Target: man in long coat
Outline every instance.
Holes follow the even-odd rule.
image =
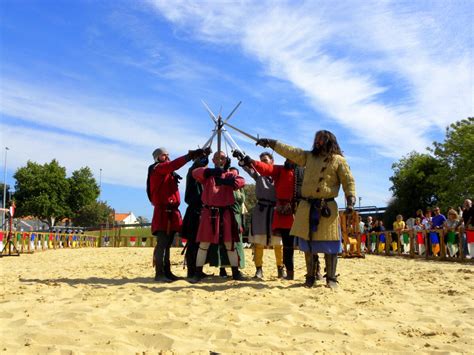
[[[192,174],[195,179],[203,185],[202,199],[203,205],[197,239],[200,244],[196,264],[196,275],[195,279],[198,281],[204,277],[203,266],[206,260],[207,254],[210,244],[219,244],[223,242],[225,246],[232,270],[232,276],[234,280],[239,280],[243,279],[238,269],[239,262],[237,252],[233,244],[239,240],[237,222],[232,207],[235,202],[233,191],[242,188],[245,184],[244,178],[238,175],[236,171],[228,170],[224,170],[224,166],[228,163],[228,158],[224,152],[220,151],[214,154],[213,159],[216,168],[207,168],[203,167],[195,169]]]
[[[155,277],[155,281],[166,282],[177,280],[177,277],[171,272],[170,255],[170,250],[175,234],[181,230],[182,223],[181,214],[178,208],[180,204],[180,196],[178,188],[178,184],[181,177],[174,172],[191,160],[210,153],[202,149],[190,150],[188,154],[171,161],[168,151],[162,147],[157,149],[153,152],[153,156],[155,163],[149,166],[147,180],[147,195],[154,208],[151,230],[153,235],[157,237],[157,244],[154,249]]]
[[[338,194],[341,183],[346,197],[348,213],[352,210],[355,203],[355,183],[348,164],[342,153],[335,136],[329,131],[323,130],[316,132],[312,151],[307,151],[293,147],[271,139],[261,139],[256,143],[265,147],[270,146],[279,154],[306,168],[302,186],[302,199],[298,205],[294,223],[290,233],[297,237],[300,250],[304,250],[307,266],[307,273],[305,286],[312,287],[315,281],[313,254],[325,253],[326,277],[327,286],[333,288],[337,287],[336,269],[337,263],[337,255],[341,247],[339,229],[338,207],[335,198]]]

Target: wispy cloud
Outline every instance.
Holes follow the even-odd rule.
[[[384,155],[397,157],[411,150],[423,150],[431,140],[427,134],[431,130],[440,131],[450,122],[473,114],[472,43],[468,28],[463,33],[471,42],[465,42],[466,48],[450,42],[440,16],[448,7],[436,6],[430,11],[389,2],[355,2],[325,3],[305,2],[301,3],[268,1],[257,5],[253,2],[233,2],[218,7],[214,2],[203,2],[198,5],[191,1],[168,2],[164,1],[150,1],[154,8],[189,35],[205,41],[240,45],[243,50],[260,61],[269,75],[288,81],[302,92],[317,112],[334,119],[361,139],[366,144],[375,146]],[[395,99],[388,96],[401,83],[405,86],[404,94]],[[457,12],[464,20],[470,15]],[[449,3],[449,9],[456,6]]]
[[[185,136],[189,137],[190,141],[203,141],[205,137],[188,125],[192,122],[192,118],[171,112],[152,113],[135,110],[119,102],[101,100],[76,93],[60,92],[49,88],[33,86],[3,78],[2,83],[2,104],[0,110],[2,114],[23,119],[50,128],[62,129],[72,135],[78,133],[85,134],[98,139],[106,139],[117,143],[137,147],[152,147],[159,143],[182,152],[183,144],[173,137]],[[182,125],[176,125],[175,121],[181,121]]]

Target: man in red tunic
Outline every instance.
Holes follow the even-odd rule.
[[[290,231],[293,224],[298,192],[298,186],[301,184],[303,171],[287,158],[284,165],[277,165],[260,161],[252,160],[249,156],[245,156],[243,163],[247,165],[252,164],[255,169],[263,176],[272,176],[276,192],[276,196],[277,202],[274,211],[272,226],[273,233],[282,237],[283,245],[283,260],[286,270],[286,279],[290,280],[294,280],[294,236],[290,235]]]
[[[203,208],[201,214],[201,218],[197,236],[197,241],[200,243],[196,261],[196,269],[195,280],[198,281],[204,277],[203,266],[206,260],[207,254],[210,244],[217,244],[224,243],[231,266],[232,270],[232,276],[234,280],[242,280],[243,278],[238,269],[239,262],[237,253],[233,243],[239,241],[238,228],[232,207],[235,201],[233,191],[242,188],[245,184],[245,179],[232,170],[225,170],[224,167],[230,162],[224,152],[220,151],[215,153],[213,159],[216,168],[209,168],[203,167],[193,170],[192,174],[195,179],[202,184],[203,188],[202,196]]]
[[[171,271],[170,260],[170,250],[174,237],[175,233],[180,232],[182,224],[181,214],[178,208],[180,204],[180,196],[178,188],[178,184],[181,177],[175,172],[189,161],[209,154],[211,150],[196,149],[198,150],[190,150],[187,155],[182,156],[172,161],[169,158],[168,151],[164,148],[158,148],[153,152],[153,156],[155,163],[149,166],[147,181],[147,195],[154,208],[151,230],[153,235],[157,237],[157,244],[154,250],[155,276],[155,281],[167,282],[174,281],[178,279]]]

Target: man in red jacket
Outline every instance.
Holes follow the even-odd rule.
[[[191,150],[185,155],[171,161],[167,149],[160,147],[153,152],[153,157],[156,162],[148,167],[147,188],[147,195],[154,208],[151,230],[153,235],[157,237],[157,244],[154,250],[154,258],[156,274],[155,281],[167,282],[174,281],[178,279],[171,271],[170,260],[170,250],[174,237],[175,233],[180,232],[182,224],[181,214],[178,208],[180,204],[180,196],[178,188],[178,183],[181,178],[175,171],[179,169],[189,161],[202,156],[206,156],[210,153],[210,149],[202,150],[204,149]]]
[[[237,252],[233,244],[239,240],[237,220],[231,207],[235,204],[234,192],[245,185],[245,181],[243,177],[239,176],[237,172],[232,170],[227,170],[227,166],[230,165],[230,160],[224,152],[220,151],[215,153],[212,160],[216,168],[201,167],[193,170],[192,175],[203,186],[202,199],[203,205],[197,237],[197,240],[200,244],[196,259],[196,264],[195,281],[198,281],[205,277],[203,270],[203,266],[205,262],[210,245],[224,243],[231,266],[232,272],[232,278],[235,280],[245,280],[238,269],[239,261]]]

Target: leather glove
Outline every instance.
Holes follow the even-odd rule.
[[[208,168],[204,170],[204,176],[207,178],[212,176],[219,177],[221,176],[224,171],[223,169],[219,168]]]
[[[226,162],[223,168],[224,168],[225,172],[226,171],[230,168],[231,164],[231,160],[228,156],[226,159]]]
[[[346,214],[350,214],[353,212],[356,201],[356,200],[355,196],[348,196],[347,195],[346,200],[347,203],[345,212]]]
[[[267,138],[262,138],[257,140],[256,145],[259,145],[265,148],[269,147],[273,149],[274,149],[276,144],[276,140]]]
[[[235,149],[232,154],[233,156],[234,157],[240,161],[244,158],[244,154],[240,151],[236,149]]]
[[[254,160],[249,156],[247,155],[242,159],[243,165],[248,166],[249,166],[254,163]]]
[[[216,186],[222,186],[220,185],[230,186],[234,186],[235,181],[235,177],[231,176],[233,177],[222,178],[218,177],[215,177],[215,180]]]
[[[211,147],[206,147],[208,148],[203,149],[203,153],[205,156],[209,156],[212,152],[212,151]]]
[[[189,161],[190,160],[195,160],[195,159],[200,157],[204,155],[204,150],[200,148],[200,149],[193,150],[189,150],[187,156]]]

